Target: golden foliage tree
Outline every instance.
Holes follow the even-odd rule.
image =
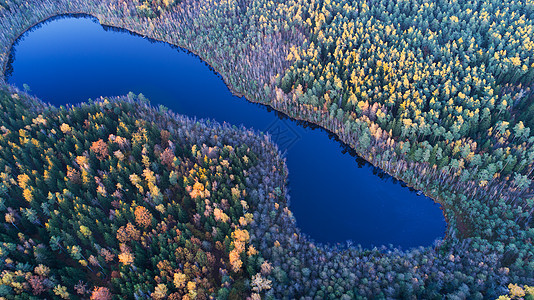
[[[90,150],[94,152],[99,160],[103,160],[107,158],[109,156],[108,149],[108,145],[101,139],[100,139],[97,141],[92,143]]]
[[[91,295],[90,299],[93,300],[108,300],[112,299],[112,295],[107,287],[95,287]]]
[[[152,223],[152,215],[148,209],[147,209],[143,206],[137,206],[135,210],[135,215],[136,223],[141,226],[145,228],[149,227]]]

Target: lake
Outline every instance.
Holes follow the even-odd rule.
[[[28,31],[14,44],[6,81],[21,88],[26,84],[31,88],[31,93],[55,105],[80,102],[101,96],[123,95],[131,91],[137,94],[142,93],[155,105],[164,105],[178,113],[199,118],[207,118],[253,128],[271,134],[286,157],[289,171],[290,207],[302,232],[319,243],[344,243],[347,239],[366,247],[392,244],[404,248],[432,245],[436,239],[443,238],[446,225],[440,206],[431,199],[418,194],[347,151],[345,146],[333,139],[323,129],[314,129],[280,115],[264,106],[248,102],[245,98],[233,96],[221,78],[196,56],[162,42],[156,42],[127,32],[102,27],[95,18],[67,16],[58,18],[42,23]]]

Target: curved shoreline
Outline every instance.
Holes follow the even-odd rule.
[[[382,174],[394,180],[393,184],[398,183],[403,187],[408,189],[413,193],[421,192],[435,203],[439,204],[439,208],[442,212],[446,225],[443,237],[437,237],[437,239],[448,239],[450,234],[451,226],[449,218],[445,210],[443,202],[433,195],[422,190],[417,189],[411,184],[396,177],[380,167],[374,164],[367,158],[361,155],[349,144],[343,140],[341,136],[315,122],[292,116],[285,111],[278,109],[272,105],[258,101],[251,100],[253,97],[248,97],[234,89],[220,72],[208,62],[199,54],[182,46],[174,44],[155,38],[147,36],[137,31],[119,27],[109,23],[104,22],[96,16],[91,14],[77,11],[72,13],[62,13],[51,16],[42,21],[33,24],[22,33],[12,42],[7,60],[5,60],[4,69],[2,73],[2,80],[5,80],[5,71],[11,60],[13,53],[13,48],[25,34],[37,28],[42,24],[56,19],[67,18],[87,18],[96,21],[106,30],[112,30],[127,33],[131,35],[145,39],[152,43],[163,43],[180,51],[183,51],[196,57],[203,63],[218,77],[223,80],[224,84],[233,95],[242,98],[246,101],[255,104],[272,111],[280,118],[286,118],[297,123],[299,126],[312,128],[312,130],[319,129],[328,135],[328,137],[340,145],[342,152],[348,152],[351,156],[355,158],[358,164],[363,164],[372,169],[373,175]],[[306,239],[318,245],[328,246],[330,243],[325,244],[316,241],[309,235],[301,232],[300,235],[306,235]],[[347,241],[340,241],[333,244],[345,243]],[[433,245],[423,246],[424,247],[433,247]],[[416,246],[412,248],[421,247],[422,246]]]
[[[300,125],[305,126],[300,123],[303,123],[324,131],[330,136],[333,136],[335,141],[339,143],[344,150],[350,149],[350,155],[363,160],[367,164],[376,170],[379,170],[396,180],[401,184],[404,183],[406,187],[413,189],[413,192],[420,191],[427,197],[439,205],[446,223],[445,236],[442,238],[445,240],[449,238],[452,227],[448,216],[445,211],[445,203],[436,196],[422,190],[418,190],[415,186],[396,177],[385,170],[374,164],[367,158],[363,156],[339,135],[318,123],[307,120],[301,117],[291,116],[287,112],[265,103],[259,101],[251,100],[254,98],[237,91],[229,84],[227,79],[201,55],[193,51],[178,45],[172,44],[168,42],[154,38],[149,37],[138,32],[108,24],[105,24],[97,17],[90,14],[85,15],[96,18],[102,26],[106,26],[117,29],[126,31],[132,34],[157,42],[161,42],[178,48],[192,54],[197,57],[208,66],[216,75],[222,79],[224,83],[231,93],[235,96],[244,98],[247,102],[258,104],[271,109],[289,119],[295,121]]]
[[[0,75],[0,81],[5,82],[6,71],[8,66],[10,62],[10,58],[13,52],[13,48],[16,44],[20,38],[21,38],[28,32],[37,26],[46,22],[52,21],[56,18],[60,18],[63,16],[70,16],[74,17],[79,16],[88,16],[96,18],[98,21],[98,18],[83,12],[68,12],[70,13],[59,14],[53,15],[43,20],[35,22],[22,32],[17,34],[17,35],[11,42],[9,50],[6,54],[6,57],[3,62],[1,71]]]
[[[339,135],[315,122],[307,120],[301,117],[291,116],[287,112],[265,103],[259,101],[251,100],[253,98],[243,94],[234,89],[228,82],[224,75],[222,74],[203,57],[199,54],[190,49],[155,38],[150,37],[134,30],[124,28],[108,23],[104,22],[96,16],[89,13],[79,12],[60,13],[49,17],[41,21],[36,22],[19,35],[12,43],[8,55],[8,59],[5,60],[1,80],[5,81],[5,74],[6,68],[10,62],[9,58],[13,52],[13,48],[21,37],[35,27],[46,22],[51,21],[57,18],[70,17],[78,18],[78,17],[95,19],[102,26],[106,29],[106,27],[118,31],[124,31],[128,33],[148,40],[155,43],[163,43],[184,52],[191,54],[196,57],[213,71],[216,76],[222,79],[225,85],[234,96],[242,98],[250,103],[257,104],[265,108],[273,110],[277,114],[296,122],[299,126],[308,127],[324,131],[329,137],[339,144],[344,149],[341,151],[346,151],[359,162],[363,162],[372,169],[383,173],[398,182],[401,186],[409,188],[414,193],[421,191],[427,197],[439,205],[447,225],[445,230],[443,239],[447,239],[450,234],[451,224],[448,216],[445,212],[445,205],[439,198],[427,192],[418,189],[413,185],[396,177],[380,167],[374,164],[367,158],[363,156]]]

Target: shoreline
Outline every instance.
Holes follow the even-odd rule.
[[[70,13],[61,14],[57,14],[49,17],[43,20],[35,22],[31,25],[25,30],[21,33],[18,33],[16,37],[11,41],[11,44],[8,50],[8,52],[6,52],[6,56],[3,62],[0,77],[0,81],[7,83],[5,76],[6,76],[5,72],[6,72],[8,64],[9,64],[12,51],[13,47],[18,40],[31,29],[45,22],[50,21],[55,18],[63,16],[70,16],[70,15],[74,16],[78,15],[79,16],[89,16],[91,15],[81,12],[71,12],[73,13],[68,12]]]
[[[377,165],[372,160],[358,152],[350,143],[346,141],[337,133],[315,121],[306,120],[302,117],[289,115],[287,111],[269,104],[260,101],[256,101],[249,95],[239,92],[230,85],[224,75],[221,73],[201,55],[180,45],[173,44],[160,39],[150,37],[137,31],[124,28],[118,26],[104,21],[92,14],[84,12],[77,11],[75,12],[59,13],[49,17],[41,21],[35,22],[16,37],[11,43],[7,57],[4,62],[0,81],[7,83],[5,79],[5,74],[13,48],[19,39],[25,34],[33,28],[56,18],[71,17],[76,18],[80,17],[93,19],[98,22],[101,26],[111,28],[111,30],[124,31],[130,34],[158,43],[164,43],[172,47],[175,47],[196,57],[208,66],[214,72],[216,76],[221,78],[228,89],[233,95],[251,103],[257,104],[272,110],[277,114],[296,122],[299,126],[308,127],[324,131],[328,136],[336,142],[353,157],[363,160],[366,164],[374,170],[377,170],[397,181],[402,186],[413,190],[412,193],[422,192],[424,196],[430,198],[434,203],[438,204],[446,223],[446,227],[442,239],[446,240],[450,237],[451,225],[450,217],[446,213],[446,206],[444,201],[430,192],[418,189],[414,185],[399,178]],[[313,241],[314,244],[326,245],[322,243]],[[306,239],[312,240],[310,236]],[[424,247],[434,247],[431,245]]]

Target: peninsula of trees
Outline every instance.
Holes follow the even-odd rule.
[[[68,108],[54,108],[5,87],[0,91],[2,117],[0,123],[0,210],[2,214],[0,296],[19,295],[33,295],[39,297],[110,299],[114,293],[124,298],[183,299],[206,299],[210,295],[241,300],[252,292],[258,293],[269,288],[271,281],[265,277],[272,272],[272,265],[262,257],[251,241],[250,226],[255,220],[254,212],[267,194],[280,193],[285,178],[284,163],[278,156],[277,148],[267,138],[246,130],[197,121],[152,108],[135,95],[117,99],[104,99]]]

